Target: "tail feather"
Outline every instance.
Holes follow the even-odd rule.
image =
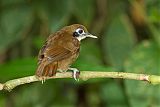
[[[46,76],[45,77],[48,75],[49,69],[48,65],[44,67],[42,74],[42,76]]]
[[[51,77],[55,75],[58,67],[58,62],[54,62],[48,65],[49,68],[48,72],[49,70],[48,75],[50,77]]]
[[[58,64],[58,62],[54,62],[47,64],[43,62],[41,63],[40,63],[37,69],[36,74],[38,77],[50,77],[55,75],[57,70]]]

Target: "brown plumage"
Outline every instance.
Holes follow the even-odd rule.
[[[38,56],[38,67],[36,73],[37,76],[40,77],[50,77],[55,75],[57,71],[67,71],[70,66],[77,58],[79,54],[80,46],[80,40],[83,39],[89,35],[94,37],[94,36],[89,34],[87,30],[83,25],[77,24],[72,24],[74,25],[67,26],[63,28],[55,33],[50,35],[45,43],[41,49]],[[83,33],[82,35],[82,31],[83,29]]]

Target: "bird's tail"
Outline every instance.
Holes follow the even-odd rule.
[[[39,77],[51,77],[55,75],[58,67],[58,62],[54,62],[47,64],[46,61],[42,61],[39,65],[36,71],[36,75]]]

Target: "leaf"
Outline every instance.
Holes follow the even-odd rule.
[[[3,107],[5,107],[6,97],[5,99],[3,94],[2,96],[0,92],[0,105]]]
[[[85,41],[82,41],[81,45],[80,54],[78,58],[75,62],[75,63],[70,66],[72,67],[76,67],[78,70],[83,71],[107,71],[105,72],[109,71],[107,72],[112,71],[117,71],[114,68],[104,65],[102,61],[102,57],[100,51],[100,49],[96,43],[94,39],[93,40],[89,40],[90,39],[92,38],[88,38],[88,40],[84,40]],[[82,83],[92,83],[104,80],[107,80],[104,78],[102,79],[92,79],[88,81],[82,81],[78,82],[81,84]]]
[[[50,87],[47,80],[47,83],[43,85],[41,83],[29,84],[27,87],[26,85],[22,87],[22,86],[20,87],[21,89],[15,96],[16,99],[12,99],[14,100],[15,107],[21,107],[34,106],[38,106],[43,107],[47,104],[45,103],[50,103],[51,105],[51,101],[50,101],[51,99],[53,103],[54,101],[53,99],[56,94],[57,90],[56,92],[56,88],[52,88],[53,84],[53,81],[51,85],[50,83]],[[16,92],[19,90],[15,90]],[[31,95],[33,96],[29,96],[29,94]],[[46,92],[47,90],[47,94]]]
[[[47,1],[47,2],[43,0],[38,0],[40,1],[34,1],[32,2],[36,5],[32,5],[35,7],[33,7],[37,13],[44,24],[42,27],[44,27],[45,30],[45,27],[49,26],[49,30],[52,32],[55,31],[64,25],[65,25],[68,20],[69,16],[71,12],[71,1],[61,0],[53,0]]]
[[[75,0],[77,1],[73,1],[73,6],[72,10],[74,14],[78,19],[79,22],[82,23],[87,26],[91,24],[91,22],[95,13],[93,12],[95,12],[94,5],[95,0]]]
[[[106,70],[107,68],[107,67],[103,65],[101,58],[100,49],[99,50],[98,46],[94,40],[85,40],[87,41],[82,41],[81,45],[80,54],[78,58],[74,64],[73,66],[75,66],[81,70],[94,70],[92,71],[101,70]]]
[[[160,51],[157,49],[159,49],[156,43],[151,41],[145,41],[135,48],[135,49],[125,64],[125,71],[130,72],[136,73],[140,73],[151,74],[160,75]],[[132,107],[145,107],[149,106],[156,107],[160,105],[160,89],[159,91],[160,86],[155,86],[148,84],[145,83],[141,81],[132,81],[126,80],[125,83],[127,93],[129,98],[129,102],[131,106]]]
[[[24,59],[18,59],[11,62],[5,63],[6,64],[1,64],[0,67],[1,68],[0,71],[1,73],[0,78],[3,80],[7,80],[16,78],[23,77],[31,75],[34,75],[35,74],[36,66],[36,62],[34,58],[26,58]]]
[[[32,21],[31,16],[31,11],[29,7],[21,7],[17,6],[17,7],[9,9],[5,9],[1,12],[0,25],[0,51],[3,51],[8,46],[12,44],[16,41],[23,37],[24,35],[23,33],[28,30],[28,28],[30,25]]]
[[[14,8],[14,5],[19,5],[20,4],[22,5],[28,2],[24,0],[1,0],[1,6],[5,8],[8,7],[12,8],[11,7],[13,6]]]
[[[101,88],[101,92],[103,101],[108,105],[106,106],[113,107],[127,107],[126,105],[125,96],[121,87],[119,83],[118,85],[117,83],[112,81],[112,82],[106,84],[102,84],[103,88]]]
[[[160,1],[158,0],[153,1],[151,0],[147,0],[145,1],[146,5],[147,9],[146,7],[147,11],[146,9],[148,20],[149,18],[149,21],[155,24],[160,24],[159,22],[160,18],[160,11],[159,13],[160,5],[159,7]]]
[[[40,37],[35,37],[33,40],[33,44],[37,49],[41,49],[41,48],[45,42],[45,39],[39,36]]]
[[[122,69],[123,65],[124,62],[127,57],[131,51],[136,41],[134,35],[133,28],[130,23],[127,17],[123,15],[117,17],[112,21],[110,26],[109,27],[107,31],[106,29],[105,35],[103,39],[103,47],[106,57],[105,55],[105,60],[110,63],[115,67],[119,69],[119,70]]]

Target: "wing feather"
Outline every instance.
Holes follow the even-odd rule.
[[[57,33],[58,35],[55,34],[50,36],[49,37],[41,49],[38,56],[38,67],[36,73],[36,75],[40,77],[47,76],[52,76],[56,73],[58,66],[58,61],[64,60],[65,59],[71,56],[77,52],[77,50],[79,47],[79,41],[74,39],[73,38],[73,42],[72,39],[67,40],[65,40],[69,42],[65,42],[61,43],[59,42],[63,37],[64,39],[64,33],[62,33],[60,34],[59,32]],[[68,39],[67,37],[66,39]],[[56,39],[58,40],[55,40]]]

